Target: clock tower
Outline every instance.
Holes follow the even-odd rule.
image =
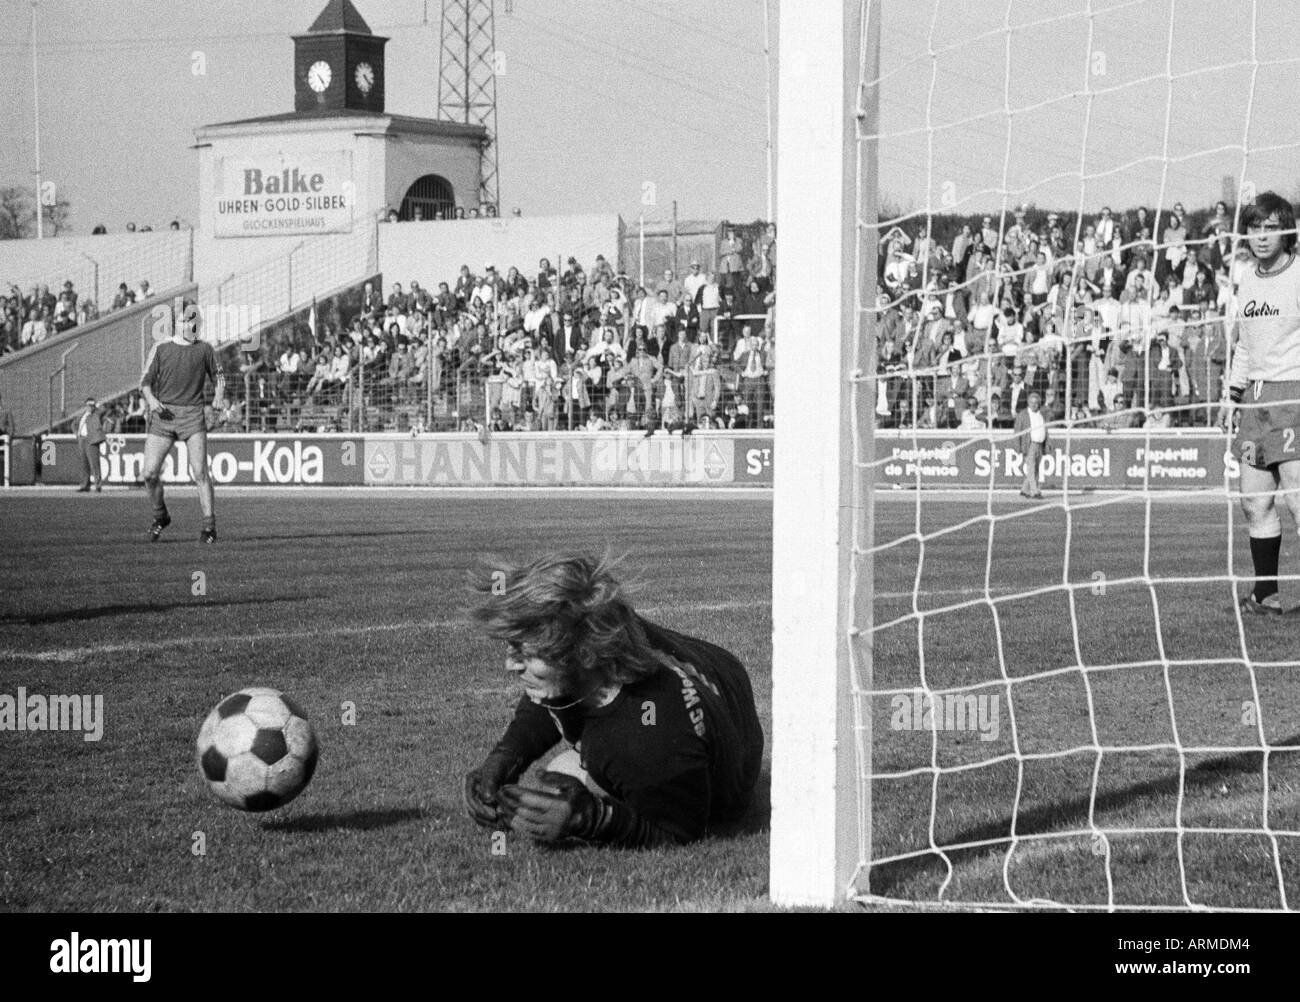
[[[400,221],[438,221],[483,208],[478,192],[488,131],[481,125],[393,113],[386,108],[385,38],[375,36],[358,10],[369,2],[379,11],[391,5],[379,0],[315,0],[326,5],[306,32],[293,37],[295,109],[201,126],[196,131],[200,208],[193,255],[195,281],[217,294],[232,275],[274,266],[266,285],[264,316],[277,316],[286,303],[372,275],[380,221],[396,211]]]
[[[384,48],[388,39],[374,35],[350,0],[330,0],[305,35],[294,36],[295,111],[299,113],[351,111],[379,114],[384,113]]]

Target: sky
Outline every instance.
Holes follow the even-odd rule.
[[[1300,2],[1273,0],[885,0],[882,19],[881,186],[887,199],[905,207],[989,211],[1022,201],[1058,207],[1186,202],[1190,209],[1218,199],[1225,176],[1300,194],[1300,118],[1294,111]],[[497,84],[502,208],[534,215],[614,211],[627,218],[668,219],[675,199],[681,218],[753,220],[767,214],[764,2],[770,3],[773,65],[783,17],[797,45],[798,4],[833,0],[783,0],[737,0],[496,0],[497,48],[505,61]],[[37,46],[43,172],[72,203],[73,233],[197,218],[195,129],[204,124],[293,110],[292,42],[315,18],[324,0],[39,0]],[[374,31],[388,36],[388,111],[432,117],[437,106],[439,0],[353,0]],[[0,0],[1,184],[31,184],[34,150],[30,0]],[[206,72],[194,74],[198,52]]]

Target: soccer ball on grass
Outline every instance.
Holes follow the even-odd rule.
[[[206,718],[197,737],[198,768],[213,795],[228,805],[244,811],[264,811],[279,807],[294,799],[310,781],[319,757],[316,735],[303,710],[281,692],[271,688],[246,688],[223,699]]]

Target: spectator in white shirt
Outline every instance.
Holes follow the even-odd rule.
[[[553,382],[558,382],[559,376],[558,367],[547,346],[543,344],[539,348],[534,364],[536,381],[540,384],[548,378]]]
[[[699,335],[702,340],[713,338],[713,331],[714,321],[721,307],[721,289],[718,283],[714,272],[708,272],[705,283],[699,289],[700,305]]]
[[[600,338],[585,352],[585,359],[589,361],[593,359],[600,359],[607,353],[611,352],[621,360],[626,360],[626,352],[623,346],[618,342],[615,329],[611,327],[605,327]]]
[[[998,312],[996,307],[991,303],[991,295],[987,292],[980,292],[977,304],[970,310],[968,317],[972,333],[968,335],[968,345],[972,353],[982,352]]]
[[[542,323],[550,314],[551,310],[544,296],[539,295],[534,298],[529,309],[525,314],[523,321],[523,328],[530,335],[537,336]]]
[[[647,326],[652,329],[677,316],[677,304],[671,300],[669,290],[661,287],[657,292],[648,311],[651,321]]]
[[[1005,356],[1014,357],[1024,340],[1024,327],[1018,320],[1014,309],[1007,307],[999,317],[996,324],[997,343]]]
[[[278,371],[280,375],[279,390],[281,396],[286,396],[294,392],[297,388],[297,379],[301,363],[301,355],[292,344],[288,344],[280,356],[278,362]]]
[[[642,326],[648,328],[653,327],[653,311],[656,300],[650,297],[644,287],[637,287],[634,294],[635,304],[633,308],[632,322],[634,326]]]
[[[708,278],[702,273],[700,262],[692,261],[690,265],[691,271],[684,279],[682,284],[687,303],[693,303],[700,288],[706,284]]]
[[[1043,497],[1038,481],[1038,467],[1045,450],[1048,436],[1045,418],[1040,409],[1041,399],[1038,391],[1031,391],[1029,395],[1026,409],[1017,414],[1014,426],[1015,431],[1020,433],[1019,442],[1020,449],[1024,457],[1024,479],[1020,493],[1026,497],[1035,499]]]
[[[1115,298],[1112,288],[1105,287],[1101,297],[1093,302],[1092,308],[1100,317],[1106,332],[1112,332],[1117,329],[1120,302]]]
[[[1111,215],[1111,210],[1109,206],[1102,206],[1100,217],[1095,225],[1095,235],[1098,246],[1102,248],[1110,248],[1116,233],[1115,222]]]
[[[27,321],[23,325],[20,335],[20,342],[23,346],[41,343],[48,335],[48,325],[43,309],[35,306],[29,312]]]

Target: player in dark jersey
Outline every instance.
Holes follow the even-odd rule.
[[[508,642],[506,668],[520,679],[525,692],[504,735],[482,763],[465,777],[465,802],[471,818],[484,827],[507,828],[546,843],[571,838],[629,848],[684,843],[703,837],[713,823],[737,819],[749,806],[761,765],[763,739],[747,671],[732,654],[714,645],[653,624],[634,612],[607,562],[581,556],[547,555],[523,566],[489,561],[472,580],[484,597],[474,616],[490,636]],[[517,784],[526,769],[562,740],[576,751],[556,756],[533,787]]]
[[[207,462],[206,383],[213,384],[212,409],[219,410],[224,404],[224,379],[212,345],[199,339],[200,315],[196,304],[186,301],[179,308],[154,317],[158,322],[171,324],[173,337],[155,343],[149,354],[140,387],[149,410],[144,459],[144,481],[154,510],[148,539],[155,543],[170,521],[159,474],[175,440],[185,441],[191,478],[197,487],[203,518],[200,541],[216,542],[214,495]]]

